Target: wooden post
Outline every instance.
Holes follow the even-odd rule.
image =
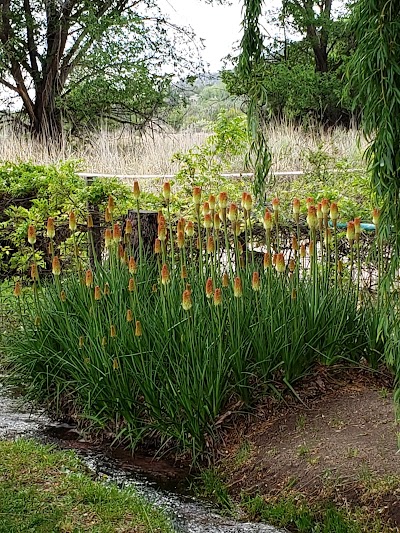
[[[154,253],[154,246],[158,233],[158,226],[157,219],[158,213],[155,211],[140,210],[139,212],[143,252],[145,257],[150,258]],[[128,218],[132,224],[132,229],[131,242],[134,254],[137,260],[139,257],[139,238],[137,210],[131,209],[128,212]]]

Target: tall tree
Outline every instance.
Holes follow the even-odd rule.
[[[167,20],[162,15],[157,6],[157,0],[0,0],[0,83],[19,98],[29,119],[29,126],[34,135],[57,138],[62,130],[61,103],[69,81],[73,73],[80,73],[73,78],[76,85],[82,78],[88,81],[95,70],[98,74],[100,52],[106,50],[111,58],[109,64],[113,65],[112,57],[115,50],[119,61],[124,50],[125,62],[116,63],[122,75],[129,76],[129,63],[136,62],[146,65],[153,63],[159,72],[166,72],[166,56],[172,56],[172,62],[177,62],[172,42],[174,38]],[[105,78],[111,73],[104,69]]]

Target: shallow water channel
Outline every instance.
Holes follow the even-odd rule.
[[[269,525],[236,521],[222,517],[206,502],[200,501],[191,496],[185,495],[181,475],[173,475],[168,467],[157,461],[157,468],[154,462],[145,457],[132,459],[131,455],[122,453],[117,457],[110,456],[107,452],[82,441],[71,426],[52,421],[43,413],[31,410],[18,399],[12,397],[0,384],[0,439],[12,439],[20,437],[31,437],[43,442],[50,442],[61,448],[74,449],[90,469],[95,472],[100,479],[114,481],[120,486],[131,485],[151,502],[167,511],[171,517],[176,533],[206,533],[210,532],[233,533],[281,533],[283,532]]]

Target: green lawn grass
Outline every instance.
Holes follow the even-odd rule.
[[[45,533],[77,533],[81,532],[112,533],[117,532],[121,533],[172,532],[172,526],[164,514],[147,503],[131,489],[120,490],[114,485],[101,483],[93,480],[75,455],[71,452],[56,451],[50,446],[44,446],[30,440],[19,440],[15,442],[0,441],[0,533],[22,533],[26,532]]]

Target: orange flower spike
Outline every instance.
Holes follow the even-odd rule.
[[[214,229],[217,231],[219,231],[221,227],[221,221],[220,217],[218,213],[215,213],[214,216]]]
[[[313,197],[309,197],[306,199],[306,203],[307,209],[311,206],[314,206],[315,205],[315,201]]]
[[[316,213],[318,221],[323,219],[322,204],[320,201],[317,205]]]
[[[184,264],[181,269],[181,279],[187,279],[188,275],[186,266]]]
[[[108,202],[107,206],[110,213],[112,214],[114,211],[115,207],[115,203],[114,198],[110,195],[108,198]]]
[[[347,227],[346,236],[351,246],[355,238],[355,226],[354,221],[351,221],[347,223]]]
[[[94,293],[94,298],[97,302],[98,301],[101,299],[101,290],[99,286],[95,286]]]
[[[183,292],[182,299],[182,306],[185,311],[189,311],[192,308],[191,291],[187,289]]]
[[[226,192],[220,192],[219,195],[219,205],[221,209],[226,209],[227,207],[228,197]]]
[[[330,217],[333,223],[334,227],[336,227],[336,222],[339,217],[339,215],[337,203],[333,202],[332,202],[330,206]]]
[[[265,270],[271,267],[271,256],[269,252],[265,252],[264,255],[263,262],[264,270]]]
[[[55,236],[55,230],[54,219],[51,217],[49,217],[47,221],[46,232],[47,230],[47,237],[51,239],[53,239]]]
[[[321,201],[321,209],[324,216],[326,216],[329,214],[330,210],[329,200],[327,198],[323,198]]]
[[[14,296],[18,298],[20,297],[22,293],[22,288],[20,280],[15,283],[14,292]]]
[[[140,189],[139,184],[137,180],[135,180],[133,184],[133,196],[135,200],[139,200],[140,194]]]
[[[214,195],[210,195],[209,198],[208,202],[209,204],[210,210],[214,211],[216,207],[216,197]]]
[[[38,271],[37,266],[34,262],[31,266],[31,276],[32,280],[37,280],[38,278]]]
[[[381,213],[381,210],[377,208],[374,208],[372,213],[372,217],[373,223],[376,227],[377,229],[379,226],[379,221]]]
[[[203,216],[210,214],[210,209],[209,202],[205,201],[207,202],[204,202],[202,208],[202,212]]]
[[[243,207],[246,211],[250,213],[252,209],[253,205],[253,202],[251,194],[247,193],[243,193],[246,195],[242,198],[242,203]]]
[[[297,252],[298,250],[299,252],[299,247],[297,239],[294,235],[292,238],[292,250]]]
[[[201,192],[201,187],[195,186],[193,189],[193,201],[195,206],[200,206],[201,200],[201,196],[202,190]]]
[[[119,243],[118,250],[118,254],[119,258],[123,264],[124,262],[125,264],[125,251],[123,246],[122,243]]]
[[[243,294],[242,285],[241,279],[239,277],[235,277],[234,282],[234,297],[238,298],[242,297]]]
[[[192,221],[188,221],[186,224],[185,228],[185,232],[188,237],[193,237],[194,233],[194,224]]]
[[[229,208],[228,215],[228,217],[231,222],[236,222],[238,218],[238,209],[236,204],[234,203],[232,203]]]
[[[294,272],[296,267],[296,263],[295,263],[294,259],[290,259],[288,267],[290,272]]]
[[[292,202],[292,206],[294,217],[295,215],[296,221],[298,218],[298,216],[300,212],[300,201],[298,198],[294,198]]]
[[[275,212],[279,211],[280,202],[279,198],[275,197],[272,201],[272,203],[273,211]]]
[[[315,206],[311,205],[308,208],[307,221],[308,227],[309,225],[310,230],[313,230],[317,227],[318,223],[317,215]]]
[[[113,226],[113,239],[115,242],[119,242],[121,240],[122,234],[120,225],[117,223],[116,222]]]
[[[165,226],[166,221],[164,216],[161,210],[159,210],[157,216],[157,224],[164,224]]]
[[[105,240],[105,247],[108,248],[111,246],[112,239],[112,235],[111,230],[110,228],[106,228],[104,236]]]
[[[159,238],[156,238],[155,240],[154,249],[154,253],[156,254],[160,254],[161,252],[161,242]]]
[[[261,286],[260,285],[260,280],[259,273],[255,271],[252,275],[252,289],[257,292],[260,291]]]
[[[132,221],[130,219],[126,219],[125,226],[125,234],[127,235],[131,235],[133,231]]]
[[[108,205],[105,210],[105,221],[106,223],[110,223],[112,219],[112,216],[110,211],[108,207]]]
[[[135,260],[134,257],[130,257],[129,260],[128,266],[130,275],[133,275],[137,273],[137,265]]]
[[[270,211],[266,208],[263,220],[264,229],[267,231],[269,231],[272,229],[273,225],[272,215]]]
[[[89,268],[86,272],[85,279],[85,283],[87,288],[90,288],[93,284],[93,274],[91,270]]]
[[[158,238],[160,241],[164,241],[166,240],[167,232],[165,223],[161,223],[161,221],[158,226]]]
[[[211,298],[213,295],[214,289],[213,284],[213,280],[210,278],[208,278],[206,282],[205,289],[206,296],[207,298]]]
[[[222,292],[220,288],[216,288],[214,292],[213,300],[214,306],[218,306],[222,304]]]
[[[36,230],[34,226],[35,225],[30,224],[28,227],[28,242],[32,245],[34,245],[36,241]]]
[[[69,227],[70,231],[75,231],[77,228],[77,223],[75,214],[72,210],[69,214]]]
[[[128,291],[132,293],[133,292],[135,291],[136,287],[135,279],[134,278],[130,278],[128,284]]]
[[[215,245],[213,237],[211,235],[208,237],[207,244],[207,253],[209,254],[213,254],[215,250]]]
[[[165,263],[162,267],[161,274],[161,281],[164,286],[170,282],[170,275],[168,267]]]
[[[180,249],[184,248],[185,244],[185,239],[184,232],[180,230],[177,234],[177,245],[179,249]]]
[[[55,256],[52,261],[52,272],[54,276],[59,276],[61,273],[61,266],[60,261],[58,256]]]
[[[204,215],[204,219],[203,224],[206,229],[211,229],[212,227],[212,218],[210,213],[208,213]]]
[[[178,220],[177,225],[177,234],[180,231],[184,232],[185,230],[185,222],[186,222],[184,218],[182,217]]]
[[[132,322],[133,320],[133,314],[131,310],[132,309],[127,309],[126,316],[126,321],[128,322]]]
[[[229,287],[229,276],[226,272],[223,274],[222,281],[222,286],[225,288]]]
[[[357,243],[359,241],[362,230],[361,227],[361,219],[360,217],[356,217],[355,219],[354,217],[354,223],[355,239]]]
[[[280,273],[284,273],[286,268],[285,263],[284,254],[282,253],[278,253],[276,256],[276,260],[275,267],[277,272]]]
[[[163,196],[167,203],[171,202],[170,201],[171,195],[171,186],[169,181],[165,181],[163,185]]]
[[[111,326],[110,324],[110,337],[115,338],[117,335],[116,326],[112,324]]]
[[[142,335],[142,328],[141,323],[138,319],[135,324],[135,336],[137,337],[141,337]]]

